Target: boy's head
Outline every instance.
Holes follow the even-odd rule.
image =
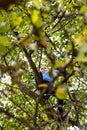
[[[40,71],[43,73],[49,70],[46,68],[48,67],[44,66],[40,68]]]

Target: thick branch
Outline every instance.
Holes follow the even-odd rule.
[[[33,52],[34,51],[30,51],[29,54],[26,49],[27,48],[23,48],[24,51],[30,65],[33,71],[38,82],[40,84],[43,82],[41,77],[40,74],[39,74],[35,64],[32,59],[31,55]]]
[[[38,97],[38,95],[34,92],[30,90],[20,81],[18,81],[17,84],[18,84],[21,91],[22,92],[26,94],[30,97],[34,99],[36,101]],[[44,99],[40,100],[40,102],[39,102],[41,105],[45,105],[45,102],[42,100]]]
[[[16,0],[0,0],[0,7],[4,8],[10,5],[11,4],[15,3]]]
[[[21,81],[17,81],[17,83],[21,91],[29,96],[35,100],[37,99],[38,95],[34,92],[28,89]]]

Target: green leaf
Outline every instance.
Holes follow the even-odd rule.
[[[87,62],[87,56],[86,58],[85,54],[87,51],[87,44],[86,43],[82,46],[81,47],[79,50],[78,56],[76,57],[75,61],[86,62]]]
[[[36,8],[40,8],[41,6],[41,1],[39,0],[32,0],[33,7],[34,5]]]
[[[0,33],[5,33],[9,31],[10,27],[9,21],[6,16],[4,18],[1,14],[0,17]]]
[[[6,36],[2,36],[1,34],[0,39],[0,54],[2,54],[6,52],[7,51],[7,47],[10,47],[11,45],[11,43],[8,37]]]
[[[0,46],[0,54],[2,54],[6,52],[7,50],[7,48],[5,46],[1,45]]]

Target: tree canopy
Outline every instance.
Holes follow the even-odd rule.
[[[39,0],[0,0],[0,129],[3,130],[58,130],[70,130],[70,126],[77,127],[82,130],[86,130],[87,126],[87,115],[86,111],[87,107],[87,0]],[[56,95],[51,95],[49,99],[47,100],[43,98],[44,92],[40,93],[36,88],[35,77],[38,79],[39,87],[48,88],[47,84],[43,84],[39,72],[41,66],[48,66],[50,75],[54,77],[54,80],[48,85],[53,85],[53,89]],[[64,111],[64,118],[62,119],[57,109],[57,102],[58,98],[63,99],[65,103],[63,107]],[[60,76],[56,75],[52,70],[57,69],[60,71],[60,75],[66,70],[69,72],[68,76]],[[66,92],[62,90],[63,87]]]

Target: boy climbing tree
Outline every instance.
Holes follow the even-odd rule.
[[[40,74],[43,81],[43,84],[41,85],[39,85],[37,79],[36,80],[36,89],[40,91],[41,93],[46,86],[46,89],[43,95],[45,99],[49,99],[49,97],[54,95],[55,97],[55,93],[56,92],[52,91],[53,87],[53,85],[48,85],[49,83],[53,81],[53,77],[51,76],[50,75],[47,67],[45,66],[41,67],[40,70],[39,74]],[[63,112],[63,100],[62,99],[58,99],[58,110],[61,115]],[[59,73],[59,70],[53,70],[53,74],[54,73],[57,75],[59,75],[60,71]],[[66,70],[66,75],[68,75],[68,73]]]

